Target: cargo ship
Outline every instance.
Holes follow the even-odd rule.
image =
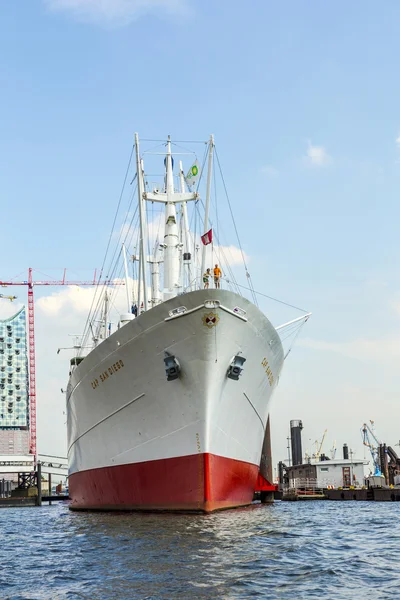
[[[72,360],[67,395],[67,412],[70,507],[76,510],[131,510],[208,512],[247,505],[252,501],[258,474],[271,397],[279,379],[285,356],[279,332],[255,304],[235,291],[221,288],[220,274],[216,270],[208,281],[206,269],[212,234],[208,217],[210,205],[214,140],[211,136],[208,146],[206,199],[204,211],[201,260],[196,261],[189,248],[188,204],[199,201],[199,192],[194,190],[202,169],[197,162],[185,177],[181,163],[175,178],[170,138],[166,141],[163,184],[149,191],[137,134],[135,138],[136,173],[140,227],[139,280],[135,307],[122,316],[117,330],[107,336],[107,314],[108,292],[105,288],[100,324],[103,335],[96,336],[93,347],[86,357],[81,353]],[[156,251],[154,260],[147,256],[147,235],[146,206],[147,202],[164,204],[164,239]],[[291,322],[305,322],[309,314]],[[164,269],[160,291],[160,267]]]

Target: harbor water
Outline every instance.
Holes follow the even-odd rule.
[[[1,529],[0,560],[0,598],[14,600],[76,600],[80,599],[97,600],[243,599],[247,598],[290,599],[298,598],[369,599],[400,598],[400,573],[398,569],[398,556],[400,544],[399,503],[386,503],[309,501],[293,503],[277,502],[272,506],[254,505],[246,509],[228,511],[205,516],[200,515],[79,513],[70,512],[65,503],[37,508],[4,509],[0,511]]]

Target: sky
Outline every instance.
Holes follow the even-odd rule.
[[[400,4],[395,0],[381,4],[367,0],[321,2],[317,0],[277,2],[258,0],[249,3],[200,0],[0,0],[0,200],[3,216],[0,279],[25,278],[29,266],[35,268],[36,278],[61,278],[65,266],[71,278],[89,279],[104,255],[135,131],[146,137],[204,141],[213,132],[255,289],[313,312],[285,364],[271,409],[274,463],[287,456],[286,441],[290,419],[303,419],[303,445],[312,451],[314,442],[327,430],[324,450],[347,443],[358,457],[365,455],[359,430],[364,422],[374,419],[378,436],[389,445],[399,444],[400,278],[399,270],[400,84],[398,77]],[[65,398],[61,391],[67,382],[68,353],[57,354],[57,348],[70,345],[68,334],[81,331],[91,299],[89,290],[36,288],[38,439],[40,453],[65,455]],[[7,316],[16,306],[2,300],[0,315]],[[25,303],[25,288],[7,288]],[[275,313],[269,303],[261,304],[267,315]]]

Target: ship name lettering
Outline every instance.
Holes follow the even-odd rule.
[[[272,386],[274,381],[274,377],[272,373],[272,371],[266,358],[264,358],[261,363],[267,375],[270,386]]]
[[[102,373],[99,375],[99,379],[95,379],[91,382],[92,389],[96,389],[99,385],[99,380],[100,380],[101,383],[105,382],[109,377],[115,373],[117,373],[124,365],[123,361],[121,359],[109,367]]]

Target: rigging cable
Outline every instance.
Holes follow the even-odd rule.
[[[305,324],[308,319],[305,319],[301,325],[298,329],[297,333],[295,335],[289,348],[284,357],[284,360],[286,360],[292,349],[296,340],[299,335],[302,328]]]
[[[133,143],[123,183],[118,202],[113,222],[111,228],[105,253],[103,261],[98,280],[96,286],[92,301],[83,331],[82,340],[86,334],[88,330],[92,312],[93,307],[95,300],[100,284],[102,277],[105,264],[107,257],[113,234],[115,225],[117,219],[123,196],[128,176],[132,161],[133,154],[135,149],[135,145]]]
[[[300,311],[305,313],[309,312],[306,310],[275,298],[260,292],[254,291],[254,293],[260,296],[267,298],[276,302],[282,304]],[[239,284],[235,284],[239,286],[237,287],[251,291],[250,288],[248,288]],[[226,279],[225,277],[225,281],[229,281]]]
[[[135,211],[133,214],[129,224],[126,230],[125,236],[123,242],[126,248],[129,248],[136,229],[138,228],[138,215],[137,217],[138,209],[137,205]],[[122,256],[122,244],[119,244],[119,252],[114,265],[110,279],[110,280],[121,279],[124,269],[124,264],[120,265],[119,268],[118,276],[116,276],[116,272],[118,267],[118,264]],[[111,295],[112,299],[117,293],[117,288],[114,287]],[[135,219],[135,225],[133,223]],[[129,240],[127,239],[129,235]]]
[[[258,306],[258,302],[257,299],[249,272],[246,264],[245,257],[240,240],[230,201],[222,170],[219,159],[218,152],[215,146],[215,153],[220,173],[226,196],[234,227],[239,247],[242,257],[243,263],[245,268],[246,276],[249,282],[250,290],[252,293],[254,303]]]
[[[229,274],[230,280],[226,279],[227,283],[231,286],[237,286],[236,293],[242,295],[237,285],[236,279],[229,261],[221,244],[218,235],[215,235],[218,246],[217,245],[218,250],[214,248],[214,252],[215,252],[217,256],[222,255],[223,259],[218,261],[225,266]],[[213,229],[213,222],[211,218],[209,220],[209,224]],[[204,200],[200,199],[203,208],[205,211],[205,206],[203,201]],[[198,213],[200,219],[200,213],[197,208]]]

